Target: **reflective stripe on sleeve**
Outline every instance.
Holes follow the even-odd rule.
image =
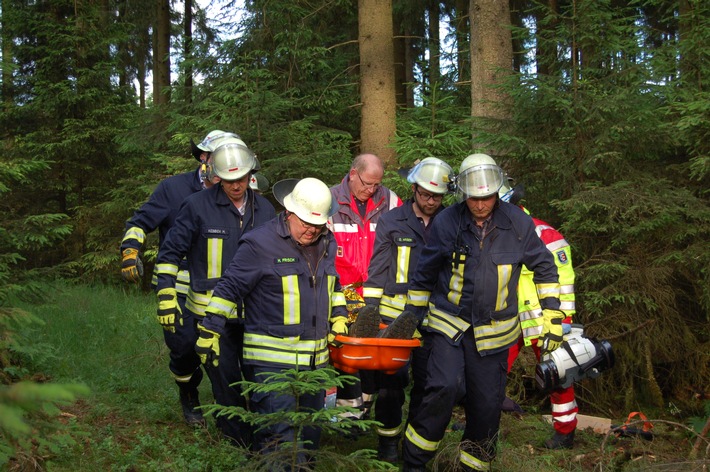
[[[378,299],[382,297],[384,292],[383,288],[373,287],[369,287],[365,286],[363,289],[363,298],[376,298]]]
[[[145,242],[146,236],[145,231],[141,228],[133,226],[129,228],[124,235],[122,243],[128,241],[126,240],[135,239],[141,246]]]
[[[179,271],[179,267],[174,264],[165,263],[155,264],[155,273],[160,275],[162,274],[171,276],[176,277]]]
[[[408,303],[418,307],[426,307],[428,303],[431,293],[430,291],[410,290],[408,292]]]

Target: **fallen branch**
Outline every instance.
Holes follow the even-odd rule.
[[[655,420],[647,419],[645,420],[639,420],[630,422],[611,429],[607,432],[603,441],[600,447],[600,451],[603,455],[608,437],[618,432],[622,431],[623,427],[626,427],[638,424],[649,423],[662,423],[678,427],[684,429],[692,434],[697,436],[697,439],[693,448],[689,456],[692,459],[700,448],[702,441],[707,443],[707,448],[710,448],[710,439],[705,437],[710,427],[710,418],[700,434],[687,426],[676,422],[664,420]]]
[[[707,440],[706,437],[710,431],[710,417],[709,417],[704,427],[700,433],[698,438],[697,438],[689,456],[691,460],[696,458],[701,445],[702,439],[709,443],[706,449],[706,454],[707,456],[708,447],[710,447],[710,441]]]

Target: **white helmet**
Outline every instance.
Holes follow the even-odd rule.
[[[313,225],[322,225],[326,223],[329,216],[335,213],[336,208],[333,204],[333,200],[331,192],[327,185],[318,179],[312,178],[305,178],[297,182],[292,191],[283,198],[283,204],[286,210],[297,215],[302,220]]]
[[[257,168],[258,166],[256,158],[254,154],[241,139],[231,138],[226,138],[221,141],[219,146],[212,152],[212,168],[214,173],[223,180],[230,181],[238,180]]]
[[[457,186],[460,193],[466,198],[485,198],[496,194],[504,183],[504,174],[502,170],[496,163],[494,159],[485,154],[478,153],[467,156],[461,164],[459,174],[456,179]]]
[[[453,169],[446,163],[440,159],[433,157],[427,157],[413,167],[406,178],[409,183],[416,184],[428,191],[437,194],[444,194],[448,192],[448,185],[451,180],[450,177],[453,173]]]

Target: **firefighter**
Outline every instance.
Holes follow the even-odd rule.
[[[156,268],[159,305],[158,313],[164,327],[167,331],[189,323],[194,330],[203,317],[212,291],[235,254],[238,240],[242,235],[275,217],[275,210],[271,203],[248,188],[250,176],[258,164],[254,155],[241,140],[232,140],[214,149],[213,155],[213,171],[220,180],[219,185],[188,197],[181,208],[158,256]],[[243,328],[237,317],[225,327],[226,333],[221,342],[223,360],[219,366],[210,364],[204,366],[210,378],[215,401],[223,406],[244,406],[245,402],[239,389],[230,385],[242,379],[240,366],[241,344]],[[238,444],[246,444],[249,439],[248,429],[236,420],[217,416],[216,423],[226,438]],[[184,310],[177,302],[176,285],[180,261],[186,257],[190,277],[190,283]],[[199,371],[200,359],[196,355],[192,372]],[[198,337],[194,336],[190,348],[194,351]]]
[[[533,273],[524,266],[522,270],[518,290],[518,311],[522,330],[522,334],[517,343],[510,348],[508,359],[508,373],[523,346],[532,346],[536,359],[540,361],[541,347],[538,342],[542,334],[544,321],[533,278]],[[563,322],[563,331],[567,331],[565,325],[571,324],[575,311],[575,295],[574,286],[575,274],[573,269],[570,246],[561,233],[547,223],[533,217],[536,232],[554,258],[559,273],[560,291],[560,309],[565,315]],[[554,433],[553,437],[544,442],[544,446],[551,449],[571,448],[573,445],[577,420],[578,407],[575,398],[573,385],[566,388],[559,388],[553,391],[550,396]],[[500,200],[517,205],[529,214],[528,210],[519,204],[524,194],[522,186],[511,187],[507,179],[499,191]]]
[[[332,187],[331,192],[338,212],[329,218],[328,226],[337,241],[336,266],[342,284],[346,291],[352,290],[356,292],[358,297],[362,295],[362,286],[366,279],[375,239],[376,225],[383,214],[403,204],[398,196],[392,191],[380,184],[384,175],[384,166],[380,158],[373,154],[362,154],[355,157],[350,170],[339,185]],[[368,408],[363,401],[363,388],[359,382],[339,388],[337,394],[337,405],[361,409],[361,414],[345,414],[360,419]],[[361,373],[366,386],[365,403],[369,404],[375,386],[369,373]]]
[[[192,154],[200,164],[196,170],[170,177],[160,182],[146,203],[142,205],[126,223],[126,230],[120,248],[122,256],[121,275],[127,282],[138,283],[142,280],[143,265],[139,255],[148,234],[158,229],[159,233],[159,254],[162,249],[165,238],[174,221],[179,209],[185,198],[218,182],[219,178],[209,171],[212,164],[211,154],[215,147],[226,140],[240,138],[235,134],[213,129],[198,145],[191,140]],[[197,389],[203,376],[202,371],[195,368],[200,364],[194,350],[194,343],[197,338],[197,332],[192,324],[186,323],[163,331],[165,343],[169,350],[170,356],[169,368],[179,388],[179,396],[184,418],[187,423],[193,425],[204,425],[204,417],[197,408],[199,404]],[[184,310],[189,281],[186,261],[180,261],[175,287],[179,306]],[[152,283],[155,288],[158,281],[154,273]]]
[[[224,335],[224,329],[234,317],[241,299],[245,302],[244,362],[248,380],[263,383],[265,374],[291,369],[312,370],[327,367],[329,356],[327,345],[338,334],[346,334],[347,310],[335,266],[336,241],[326,227],[326,220],[333,210],[331,192],[319,179],[304,178],[290,188],[287,180],[274,185],[274,194],[287,210],[275,219],[244,236],[240,242],[234,260],[215,289],[200,328],[198,348],[206,362],[221,362],[224,356],[220,340]],[[253,393],[250,399],[250,409],[261,414],[296,410],[297,399],[285,392]],[[255,448],[264,453],[277,449],[278,443],[297,441],[295,429],[286,423],[280,423],[255,432]],[[300,410],[317,411],[324,407],[324,390],[316,394],[300,396],[297,403]],[[320,429],[307,426],[300,437],[306,449],[318,449]],[[299,464],[307,460],[303,451],[299,456]]]
[[[407,181],[412,184],[413,197],[401,206],[388,212],[381,217],[377,226],[375,243],[367,279],[364,284],[363,294],[366,305],[378,307],[383,323],[389,325],[400,316],[406,304],[408,283],[430,233],[435,216],[443,209],[443,196],[448,193],[453,171],[450,166],[438,158],[426,157],[408,172]],[[377,428],[378,438],[378,459],[395,463],[398,459],[398,446],[402,429],[402,408],[405,398],[405,387],[409,384],[408,365],[391,375],[378,372],[375,377],[377,391],[375,420],[383,424]],[[413,368],[415,379],[421,379],[426,366],[417,361],[417,353],[413,353]],[[419,398],[421,380],[413,389],[415,398]],[[417,408],[415,399],[409,408]]]
[[[403,446],[404,471],[424,471],[426,463],[433,457],[449,423],[452,411],[463,389],[466,424],[459,451],[459,462],[463,470],[489,470],[495,454],[500,418],[500,407],[505,394],[508,349],[516,342],[521,333],[517,312],[517,287],[523,263],[533,271],[536,288],[543,312],[543,349],[553,350],[562,343],[562,333],[558,276],[553,257],[536,234],[532,220],[517,206],[500,201],[498,194],[504,178],[503,171],[489,155],[473,154],[463,160],[456,182],[462,201],[443,210],[435,220],[431,235],[422,253],[409,286],[406,310],[412,310],[421,321],[429,308],[424,340],[430,350],[424,396],[417,411],[410,410]]]

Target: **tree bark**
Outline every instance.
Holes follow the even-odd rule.
[[[384,162],[386,167],[395,165],[395,153],[391,145],[395,134],[396,120],[396,108],[394,76],[393,27],[391,0],[358,0],[358,13],[360,60],[360,89],[362,106],[361,115],[361,139],[360,152],[377,154]]]
[[[153,101],[154,105],[161,105],[170,102],[170,33],[171,29],[169,0],[157,0],[156,5],[157,9],[156,14],[156,27],[154,28],[153,81]]]
[[[192,103],[193,74],[192,55],[192,0],[185,0],[184,7],[184,35],[183,42],[184,48],[183,52],[184,70],[184,85],[185,103]]]
[[[440,79],[440,34],[439,30],[440,16],[440,11],[439,2],[436,0],[431,1],[428,9],[429,11],[428,33],[429,39],[428,43],[429,55],[429,84],[432,89]]]
[[[1,30],[2,52],[2,60],[3,64],[8,65],[13,64],[13,58],[12,37],[8,20],[10,4],[9,0],[1,0],[2,9],[1,13],[2,17],[0,26]],[[13,82],[13,75],[11,67],[7,66],[2,68],[2,94],[3,108],[6,112],[11,109],[14,103]]]
[[[508,0],[470,0],[469,9],[469,16],[471,27],[471,38],[470,42],[471,58],[471,113],[473,117],[500,119],[506,119],[509,115],[509,98],[501,89],[497,88],[512,71],[512,47],[510,27],[510,14]]]

